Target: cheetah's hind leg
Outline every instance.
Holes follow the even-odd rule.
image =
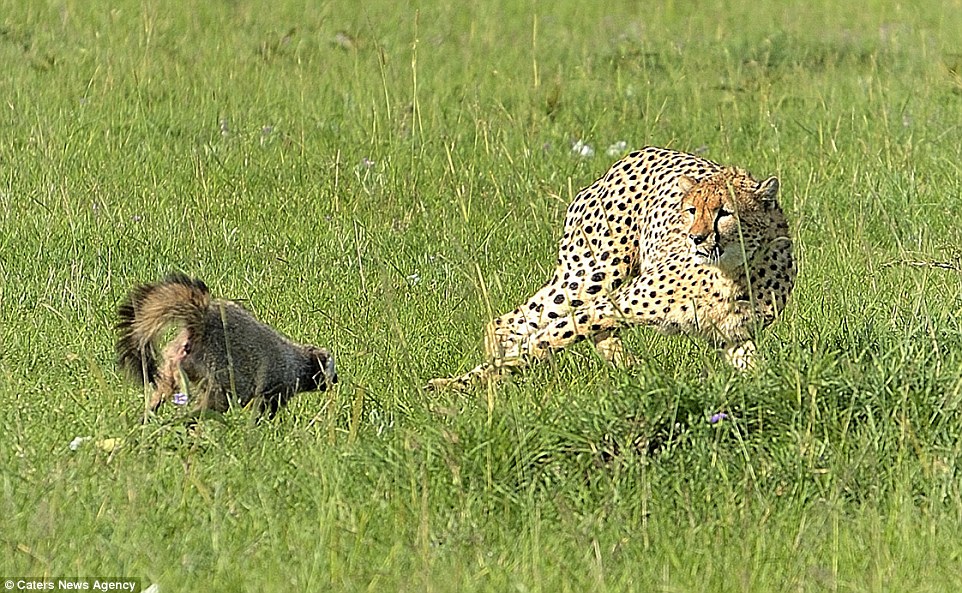
[[[508,367],[498,366],[486,362],[477,366],[469,372],[457,377],[441,378],[437,378],[430,380],[425,388],[432,391],[450,390],[461,391],[468,389],[471,385],[477,383],[494,382],[499,380],[508,372]]]

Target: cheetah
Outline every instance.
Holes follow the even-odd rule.
[[[555,272],[549,281],[521,306],[489,323],[485,331],[486,361],[460,377],[432,379],[427,388],[464,388],[474,382],[496,378],[590,336],[599,355],[612,363],[626,365],[636,361],[624,348],[617,332],[626,326],[645,325],[667,334],[684,334],[705,339],[737,370],[752,367],[755,332],[770,325],[786,305],[796,274],[788,225],[776,198],[780,183],[775,176],[759,182],[743,169],[722,166],[698,156],[663,148],[647,147],[616,162],[600,179],[578,193],[567,209]]]

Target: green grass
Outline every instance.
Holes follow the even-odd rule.
[[[0,477],[0,576],[131,576],[170,591],[962,591],[962,288],[960,282],[962,167],[962,9],[957,1],[920,3],[736,2],[725,12],[705,2],[422,2],[31,2],[0,0]],[[567,201],[616,160],[605,149],[619,140],[684,149],[782,179],[782,200],[796,236],[801,275],[789,309],[760,344],[764,367],[743,377],[721,367],[703,344],[634,330],[625,339],[646,361],[632,370],[609,369],[582,345],[504,384],[463,395],[422,391],[427,379],[463,371],[481,360],[481,329],[492,313],[512,308],[548,278]],[[276,420],[256,426],[242,410],[188,432],[174,424],[139,425],[142,395],[112,365],[114,309],[130,287],[176,269],[200,276],[221,296],[242,299],[262,318],[296,339],[330,347],[338,357],[342,382],[334,391],[300,396]],[[72,452],[68,446],[76,436],[125,439],[112,453],[88,441]],[[595,147],[593,158],[571,154],[575,139]],[[730,418],[712,426],[707,418],[721,410]]]

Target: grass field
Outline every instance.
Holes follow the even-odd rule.
[[[726,11],[709,2],[337,2],[0,0],[0,499],[0,576],[128,576],[171,591],[962,591],[962,234],[962,2],[732,2]],[[791,306],[760,344],[763,367],[743,376],[727,370],[701,342],[632,330],[625,340],[646,362],[628,371],[608,367],[584,344],[503,384],[462,394],[425,392],[426,380],[466,370],[482,359],[481,329],[492,314],[512,308],[548,278],[567,201],[620,157],[618,144],[670,146],[782,179],[782,202],[795,233],[800,274]],[[140,424],[143,394],[112,367],[115,307],[130,287],[177,269],[204,278],[218,295],[243,300],[257,315],[298,340],[320,343],[337,353],[342,381],[334,391],[302,395],[273,421],[255,425],[244,410],[203,422],[194,433],[177,423]],[[587,157],[571,151],[578,140],[594,148]]]

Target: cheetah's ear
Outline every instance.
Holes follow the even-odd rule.
[[[686,175],[680,175],[677,179],[677,184],[682,193],[687,193],[696,183],[695,181]]]
[[[775,204],[780,183],[777,178],[773,176],[757,184],[758,188],[754,192],[756,197],[764,204],[768,206]]]

